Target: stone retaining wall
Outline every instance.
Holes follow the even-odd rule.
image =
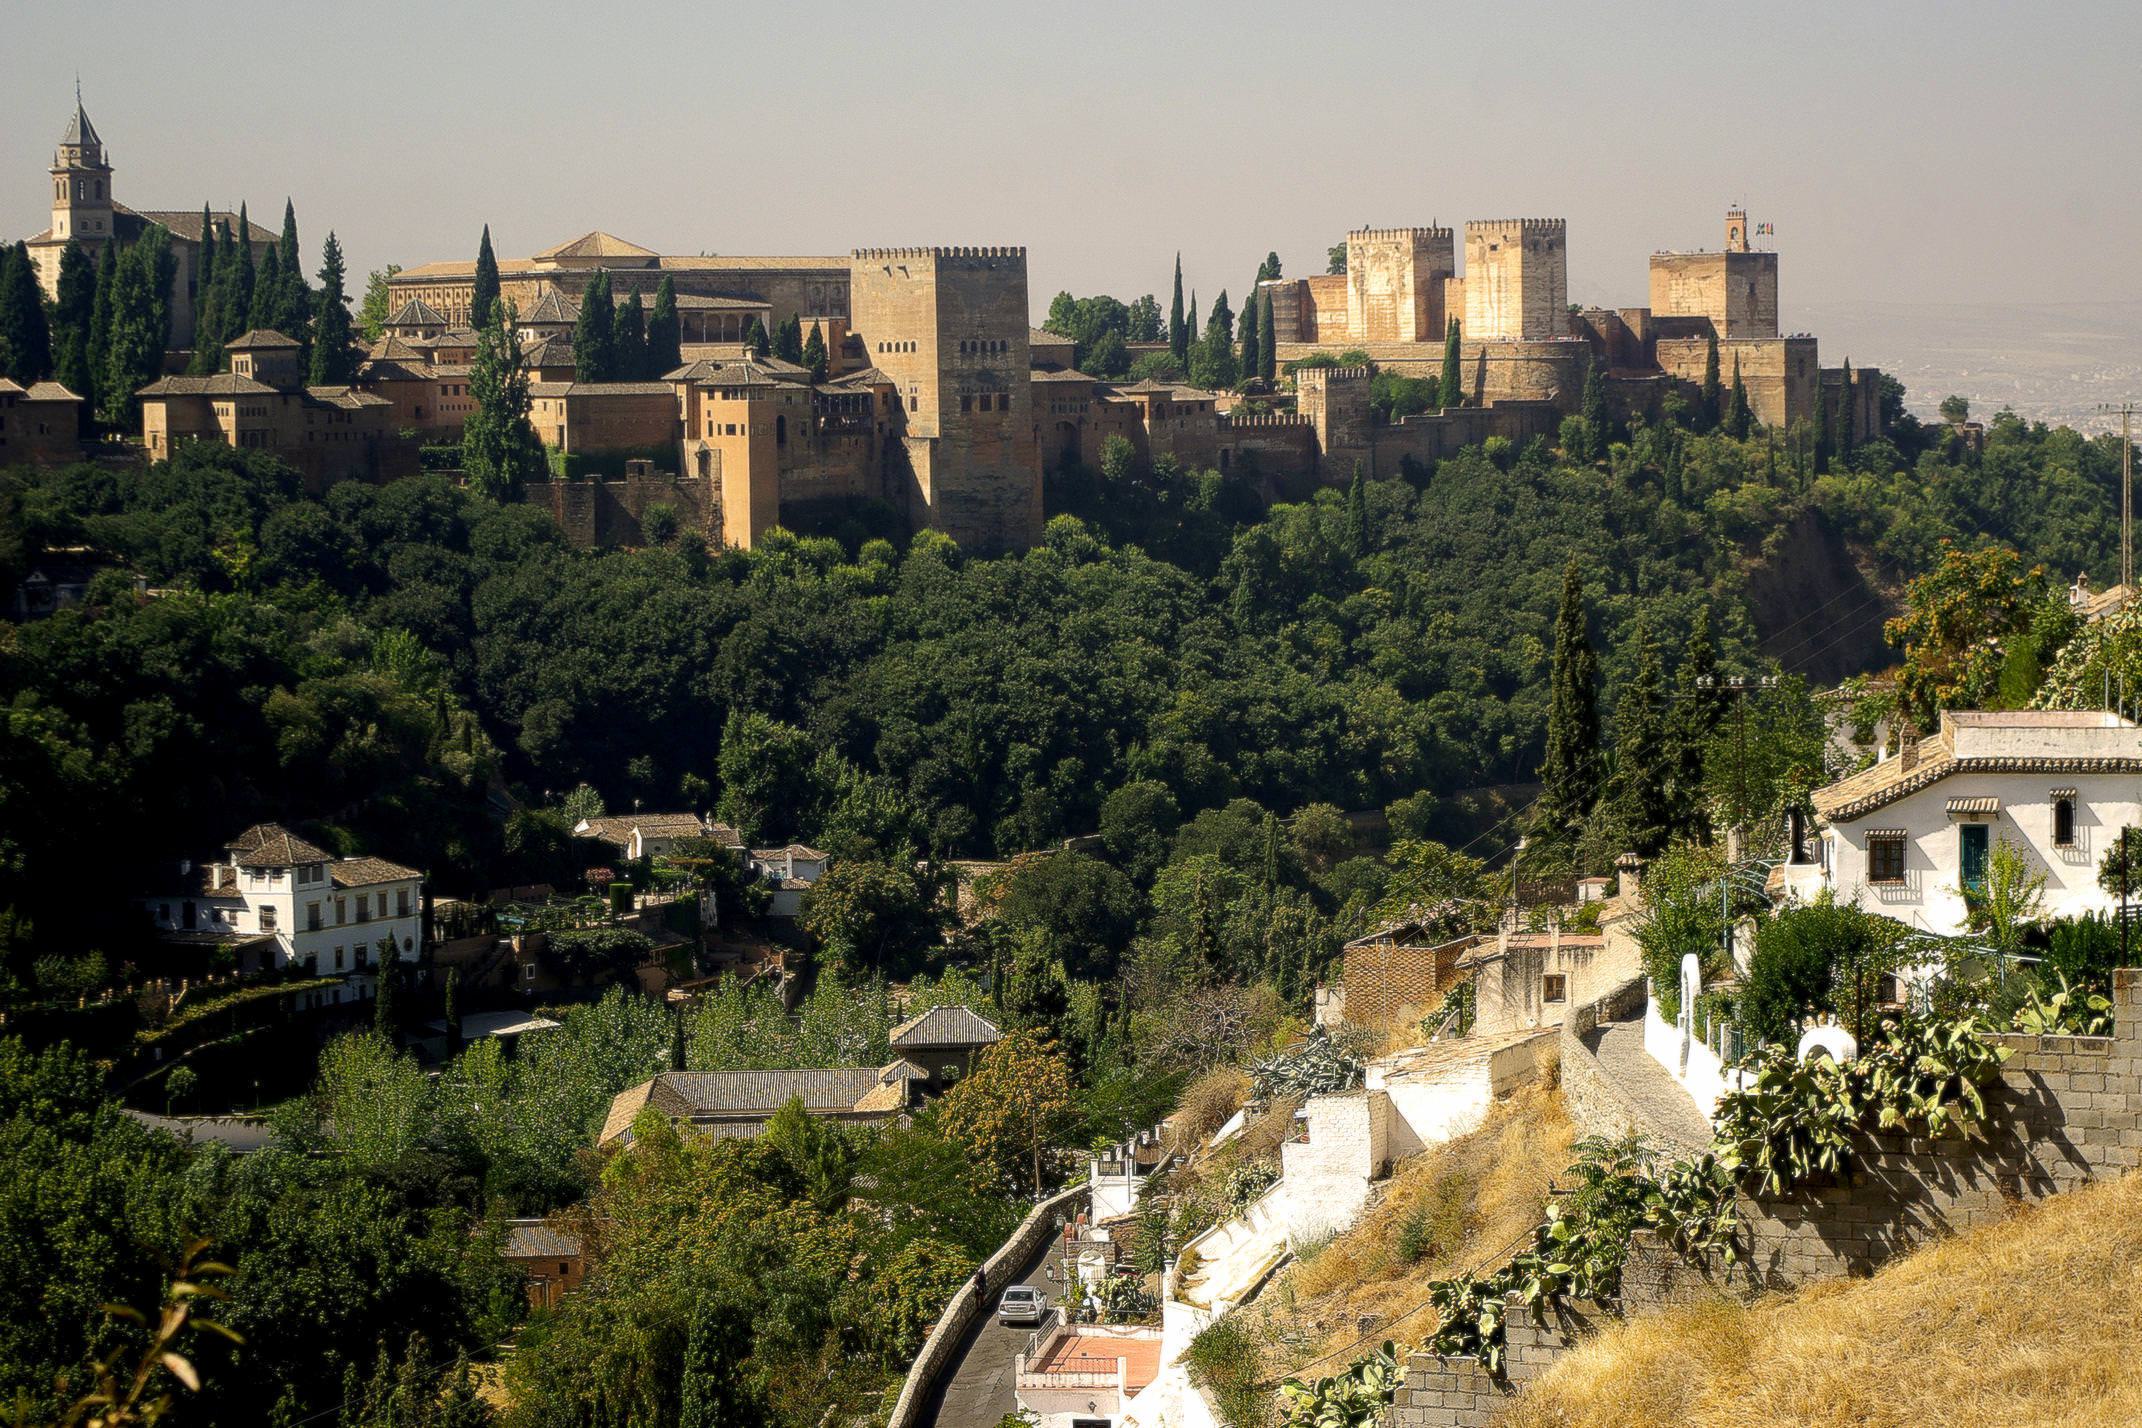
[[[938,1381],[957,1357],[961,1339],[976,1320],[988,1312],[992,1295],[1012,1281],[1013,1272],[1055,1235],[1057,1215],[1064,1212],[1090,1188],[1082,1182],[1037,1204],[1000,1249],[984,1263],[984,1275],[990,1289],[978,1293],[972,1277],[955,1292],[912,1363],[885,1428],[920,1428]]]

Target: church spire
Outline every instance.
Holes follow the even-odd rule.
[[[62,167],[73,167],[78,165],[101,166],[103,161],[101,140],[87,114],[82,100],[79,75],[76,79],[76,109],[60,141]]]

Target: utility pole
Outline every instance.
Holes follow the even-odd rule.
[[[1706,675],[1698,678],[1697,687],[1702,690],[1728,693],[1734,696],[1736,715],[1735,802],[1732,830],[1738,843],[1738,835],[1747,818],[1745,715],[1746,698],[1749,693],[1768,691],[1777,688],[1778,676],[1747,677]]]

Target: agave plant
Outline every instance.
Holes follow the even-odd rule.
[[[1250,1068],[1253,1096],[1260,1101],[1287,1095],[1309,1096],[1347,1091],[1360,1083],[1363,1073],[1363,1060],[1332,1040],[1320,1026],[1305,1041],[1284,1051],[1255,1061]]]

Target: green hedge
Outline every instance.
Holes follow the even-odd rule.
[[[645,460],[653,463],[657,471],[672,475],[677,461],[677,448],[666,445],[587,452],[546,449],[546,460],[552,478],[562,480],[609,479],[622,478],[627,461]]]
[[[419,467],[426,472],[456,470],[463,466],[463,448],[458,443],[450,445],[424,445],[419,447]]]

